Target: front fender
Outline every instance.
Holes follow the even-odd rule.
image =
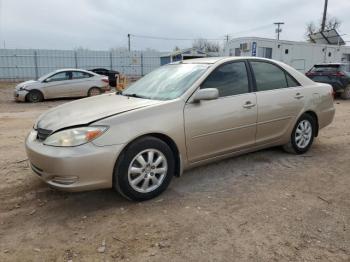
[[[151,134],[159,134],[170,138],[175,144],[185,164],[187,161],[187,156],[185,138],[183,112],[184,102],[181,100],[174,100],[168,102],[134,110],[100,120],[93,123],[93,125],[106,125],[110,127],[102,136],[94,140],[93,143],[98,146],[102,146],[123,144],[127,145],[139,137]]]

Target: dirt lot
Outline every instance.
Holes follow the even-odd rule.
[[[223,161],[186,172],[181,178],[175,178],[166,192],[158,198],[147,202],[137,203],[126,201],[111,190],[77,193],[65,193],[51,189],[37,178],[28,167],[23,142],[36,117],[49,108],[68,101],[60,100],[36,104],[12,103],[12,84],[2,84],[0,91],[0,261],[235,261],[350,261],[350,101],[336,100],[336,119],[332,125],[322,130],[310,152],[301,156],[287,154],[278,148],[266,150]]]

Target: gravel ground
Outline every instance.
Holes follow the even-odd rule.
[[[70,100],[57,100],[36,104],[16,103],[12,101],[12,89],[15,84],[0,84],[0,261],[235,261],[350,261],[350,101],[336,100],[336,117],[334,123],[321,131],[312,148],[306,155],[299,156],[286,154],[279,148],[265,150],[230,159],[188,171],[180,178],[174,178],[168,190],[156,199],[141,203],[129,202],[111,190],[107,190],[79,193],[66,193],[51,189],[37,178],[28,167],[24,147],[24,138],[31,128],[36,117],[46,110]]]

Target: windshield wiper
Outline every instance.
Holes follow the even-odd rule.
[[[124,96],[137,98],[150,99],[146,97],[145,96],[141,96],[137,94],[134,93],[130,94],[126,94],[120,91],[117,91],[116,94],[118,95],[122,95]]]

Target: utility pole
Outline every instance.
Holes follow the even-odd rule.
[[[328,0],[325,0],[323,14],[322,22],[321,27],[321,32],[323,32],[325,28],[327,14]]]
[[[226,43],[227,45],[229,40],[229,35],[227,35],[229,34],[225,35]]]
[[[227,50],[226,49],[228,45],[229,40],[229,36],[227,33],[225,36],[225,40],[226,44],[224,44],[224,46],[223,50]]]
[[[282,25],[284,25],[284,22],[276,22],[273,24],[277,25],[276,31],[277,35],[277,40],[281,39],[280,38],[280,34],[282,31],[283,30],[279,27]]]
[[[126,35],[128,36],[128,51],[130,52],[131,51],[130,44],[130,39],[131,35],[130,34]]]

